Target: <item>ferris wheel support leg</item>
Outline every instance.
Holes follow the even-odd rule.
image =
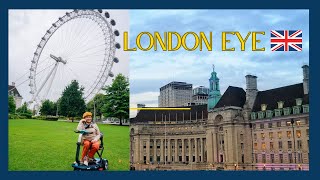
[[[44,86],[54,71],[57,67],[59,62],[56,62],[54,67],[47,76],[43,83],[42,84],[39,89],[33,97],[31,101],[33,102],[41,91]]]

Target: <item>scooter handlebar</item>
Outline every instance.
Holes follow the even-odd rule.
[[[85,130],[79,130],[81,131],[76,130],[73,132],[83,134],[92,134],[94,132],[88,132]]]

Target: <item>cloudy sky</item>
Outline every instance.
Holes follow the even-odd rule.
[[[38,89],[46,74],[53,68],[52,64],[54,63],[53,59],[44,57],[54,52],[56,56],[60,56],[68,61],[66,65],[59,64],[56,74],[55,79],[49,79],[48,82],[53,81],[51,88],[45,86],[43,91],[48,92],[49,99],[57,99],[60,95],[66,84],[69,84],[72,79],[77,79],[81,85],[88,89],[90,84],[94,82],[102,65],[102,55],[105,46],[101,46],[104,42],[102,31],[97,24],[90,20],[86,19],[76,19],[65,24],[53,34],[46,45],[40,58],[37,73],[44,69],[38,78],[39,84],[37,84]],[[58,18],[64,16],[66,12],[69,12],[73,10],[9,10],[9,83],[15,82],[20,93],[23,97],[24,102],[31,99],[29,83],[24,81],[28,79],[29,74],[29,70],[34,53],[41,39],[47,31]],[[108,10],[111,16],[108,20],[113,19],[116,21],[116,26],[112,28],[120,30],[120,36],[115,38],[122,46],[123,38],[123,31],[129,31],[129,12],[126,10]],[[119,73],[129,76],[129,53],[120,49],[116,51],[115,56],[119,58],[120,62],[114,65],[112,71],[115,75]],[[112,82],[112,78],[108,78],[107,85]],[[52,89],[49,91],[45,91],[45,88]]]
[[[137,103],[144,103],[148,106],[157,106],[158,102],[159,88],[164,85],[172,81],[184,81],[193,84],[194,87],[202,85],[209,87],[208,79],[209,79],[213,63],[220,79],[221,94],[223,94],[228,86],[237,86],[245,89],[245,75],[252,74],[258,76],[258,90],[265,90],[302,82],[302,70],[301,65],[309,63],[309,14],[308,10],[132,10],[130,13],[130,46],[134,48],[136,36],[141,32],[146,31],[153,33],[155,31],[161,33],[171,31],[175,31],[182,34],[188,31],[213,33],[213,51],[198,51],[189,52],[182,49],[176,52],[154,51],[142,51],[130,52],[130,106],[135,108]],[[303,52],[270,52],[270,30],[303,30]],[[236,37],[227,36],[232,42],[228,44],[228,47],[236,47],[236,52],[221,52],[221,31],[239,31],[244,38],[249,31],[266,31],[266,36],[257,36],[262,41],[257,47],[266,47],[266,51],[262,52],[251,52],[251,37],[249,37],[246,46],[246,51],[240,51],[240,44]],[[132,110],[130,116],[134,117],[136,112]],[[147,40],[143,39],[142,44],[146,46]]]

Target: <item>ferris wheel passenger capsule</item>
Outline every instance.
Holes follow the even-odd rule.
[[[98,12],[101,13],[103,12],[102,9],[98,9]]]
[[[108,75],[111,77],[114,77],[114,74],[111,72],[110,71]]]
[[[107,12],[105,12],[105,17],[108,18],[110,17],[110,14]]]
[[[120,60],[116,57],[112,60],[116,63],[120,62],[118,61]]]
[[[115,46],[117,49],[120,49],[121,47],[119,43],[116,43]]]
[[[116,24],[115,20],[112,19],[110,22],[112,26],[115,26]]]
[[[118,30],[115,30],[114,33],[116,36],[119,36],[120,34]]]

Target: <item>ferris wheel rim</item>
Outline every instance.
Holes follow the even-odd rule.
[[[31,101],[36,102],[40,100],[34,95],[37,91],[36,77],[37,73],[37,68],[42,52],[45,48],[47,43],[56,31],[60,28],[65,24],[75,19],[82,18],[87,18],[93,21],[98,24],[102,31],[105,38],[105,43],[108,47],[108,54],[106,54],[107,50],[106,48],[104,56],[102,66],[97,77],[93,83],[89,86],[84,95],[84,100],[91,96],[99,92],[104,86],[107,81],[109,76],[113,77],[113,72],[112,74],[111,70],[115,61],[117,63],[115,55],[116,48],[115,35],[112,27],[107,20],[108,16],[104,17],[102,11],[103,10],[77,10],[77,9],[70,12],[66,12],[66,14],[62,17],[58,18],[46,32],[44,36],[42,36],[41,40],[38,45],[35,51],[31,62],[30,73],[29,79],[31,80],[29,85],[31,90],[30,92],[33,96]],[[109,40],[108,44],[106,43],[107,39]]]

